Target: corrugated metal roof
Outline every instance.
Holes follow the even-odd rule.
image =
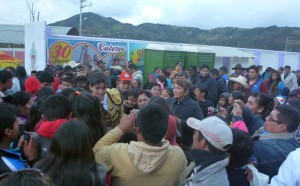
[[[0,24],[0,43],[7,43],[20,44],[24,44],[24,34],[25,30],[24,25],[14,25],[4,24]]]

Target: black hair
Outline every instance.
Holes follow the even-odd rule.
[[[205,138],[201,131],[197,130],[199,133],[198,140],[197,138],[198,142],[204,139],[206,140],[207,146],[209,151],[215,154],[221,154],[219,155],[224,154],[227,152],[218,149],[215,147],[207,140]]]
[[[166,109],[162,106],[156,103],[151,103],[149,104],[148,104],[139,111],[137,118],[137,123],[140,131],[144,140],[148,143],[152,145],[156,145],[159,144],[166,134],[167,132],[168,126],[168,122],[169,114]]]
[[[199,68],[199,70],[201,70],[205,68],[208,68],[206,69],[210,70],[210,67],[206,64],[202,64]]]
[[[31,76],[33,74],[37,74],[37,70],[32,70],[31,72]]]
[[[215,75],[219,76],[220,74],[219,75],[219,70],[215,68],[213,69],[212,69],[210,73],[213,75]]]
[[[279,71],[274,70],[274,72],[273,70],[269,76],[267,83],[268,88],[270,89],[270,93],[274,96],[275,96],[277,95],[277,91],[278,85],[281,81],[281,76],[279,72]],[[272,77],[272,76],[274,73],[277,74],[277,78],[278,76],[277,80],[273,80]]]
[[[170,108],[170,107],[166,100],[160,97],[153,97],[149,100],[148,104],[151,103],[156,103],[162,106],[167,110],[170,115],[174,115]]]
[[[4,69],[12,73],[13,76],[15,76],[16,72],[15,68],[11,66],[9,66]]]
[[[172,88],[166,87],[168,88],[163,89],[167,91],[170,97],[173,97],[174,96],[173,89],[174,88]]]
[[[42,99],[46,96],[55,94],[55,93],[52,87],[46,86],[44,86],[39,90],[37,96],[38,94],[38,98],[36,99],[39,99],[37,100]]]
[[[15,93],[14,93],[12,97],[13,97],[12,101],[11,103],[17,106],[22,106],[26,105],[31,98],[32,97],[30,93],[24,92],[17,92]]]
[[[38,80],[42,83],[47,82],[45,83],[50,83],[50,84],[54,82],[54,78],[52,73],[44,71],[45,72],[40,73],[38,77]]]
[[[47,120],[52,121],[59,119],[65,119],[71,112],[72,111],[71,106],[69,101],[65,96],[59,95],[51,95],[51,96],[47,98],[44,104],[43,111],[44,114]]]
[[[245,94],[243,92],[239,91],[232,91],[231,93],[231,97],[232,96],[234,100],[240,99],[240,100],[244,101],[245,97]]]
[[[156,82],[151,82],[153,83],[150,83],[148,87],[150,91],[154,86],[158,86],[160,89],[160,85]]]
[[[65,77],[63,78],[62,78],[61,82],[66,82],[71,84],[72,85],[73,85],[73,81],[72,77]]]
[[[248,69],[248,73],[250,70],[251,69],[255,70],[256,73],[259,73],[259,71],[256,65],[251,65]]]
[[[197,84],[199,85],[195,85],[193,88],[195,89],[193,90],[198,89],[203,93],[205,93],[205,98],[209,97],[208,96],[208,87],[204,84]]]
[[[264,120],[264,118],[268,116],[270,114],[274,107],[274,99],[267,95],[263,93],[257,92],[253,93],[249,96],[253,96],[256,100],[256,104],[257,102],[258,107],[262,107],[264,108],[262,112],[260,114],[262,119]]]
[[[133,64],[129,64],[127,68],[130,69],[138,70],[137,69],[139,68],[135,67],[137,66]]]
[[[64,97],[69,97],[70,94],[71,96],[71,94],[76,92],[77,91],[73,88],[66,88],[62,90],[58,93],[61,95],[66,96]]]
[[[1,70],[3,71],[0,71],[0,83],[5,84],[9,79],[13,78],[13,76],[11,72],[5,70]]]
[[[144,94],[145,95],[149,98],[152,98],[153,96],[151,92],[147,90],[141,89],[137,92],[136,97],[137,99],[139,96]]]
[[[1,140],[4,134],[5,129],[9,128],[12,129],[13,129],[13,125],[16,120],[17,109],[16,106],[10,104],[2,103],[0,105],[0,122],[1,120],[0,129],[0,140]]]
[[[128,96],[134,96],[136,99],[136,96],[141,89],[139,88],[133,88],[129,91]]]
[[[108,85],[107,79],[103,73],[99,71],[93,71],[89,73],[87,77],[88,81],[88,84],[93,87],[94,86],[98,84],[103,83],[106,85]]]
[[[287,103],[298,110],[300,113],[300,100],[298,99],[291,99],[293,100],[288,100]]]
[[[298,128],[300,121],[300,115],[299,111],[295,108],[289,105],[280,105],[275,108],[279,113],[277,115],[278,121],[287,125],[287,131],[289,132],[293,132]]]
[[[284,65],[284,70],[286,68],[290,69],[292,68],[288,65],[286,65],[285,67]]]
[[[230,155],[229,163],[227,167],[225,167],[229,170],[232,170],[236,168],[239,168],[247,164],[250,157],[252,153],[253,147],[253,142],[251,137],[250,134],[243,131],[239,129],[233,128],[232,127],[233,141],[231,148],[227,151]]]
[[[18,77],[20,79],[27,77],[27,73],[24,67],[25,66],[17,66],[16,69],[16,77]]]
[[[158,69],[162,69],[159,67],[155,67],[153,71],[154,72]]]
[[[30,111],[30,115],[26,123],[25,122],[26,127],[26,131],[30,131],[28,132],[34,131],[35,125],[40,121],[42,117],[41,117],[43,113],[43,108],[45,101],[50,95],[46,95],[42,97],[35,102],[33,104]]]
[[[71,74],[74,70],[73,69],[70,65],[66,65],[63,69],[63,73],[65,74],[67,72],[71,72]]]
[[[81,121],[72,120],[60,126],[60,127],[53,138],[47,155],[43,159],[36,163],[35,168],[39,169],[50,177],[54,185],[72,185],[77,186],[81,185],[98,186],[105,186],[105,170],[101,165],[101,167],[95,163],[94,156],[92,149],[91,142],[91,137],[89,128]],[[98,169],[101,168],[101,171]]]
[[[72,93],[68,98],[71,104],[72,104],[72,108],[73,116],[74,116],[79,120],[83,121],[89,128],[92,136],[91,146],[94,146],[98,140],[104,136],[105,132],[103,117],[100,112],[100,101],[97,97],[90,95],[84,94],[80,94]]]
[[[63,76],[73,78],[74,77],[74,73],[70,71],[65,71],[67,72],[63,72]]]
[[[163,87],[167,87],[167,80],[164,76],[160,76],[160,75],[156,78],[160,80],[160,82],[165,86]]]

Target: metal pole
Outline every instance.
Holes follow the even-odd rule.
[[[79,26],[79,35],[80,37],[82,33],[81,28],[82,30],[82,8],[83,8],[82,4],[84,0],[80,0],[80,13]]]
[[[289,37],[287,35],[286,40],[285,47],[285,51],[287,51],[287,46]]]

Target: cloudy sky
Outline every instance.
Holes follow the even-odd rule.
[[[300,15],[300,0],[86,0],[85,5],[92,3],[92,6],[84,7],[83,12],[93,12],[107,17],[111,17],[124,23],[130,23],[136,25],[143,23],[158,23],[182,26],[197,27],[203,29],[210,29],[220,27],[226,27],[230,26],[244,28],[267,27],[272,25],[294,27],[300,27],[300,23],[299,19]],[[80,0],[0,0],[0,24],[20,24],[30,22],[29,9],[26,2],[33,3],[33,7],[36,12],[40,12],[40,21],[45,21],[50,24],[57,21],[66,19],[80,12]]]

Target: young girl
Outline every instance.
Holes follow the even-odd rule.
[[[173,89],[171,88],[166,88],[162,91],[161,96],[161,97],[165,99],[166,101],[170,100],[168,99],[174,96],[173,91]]]

